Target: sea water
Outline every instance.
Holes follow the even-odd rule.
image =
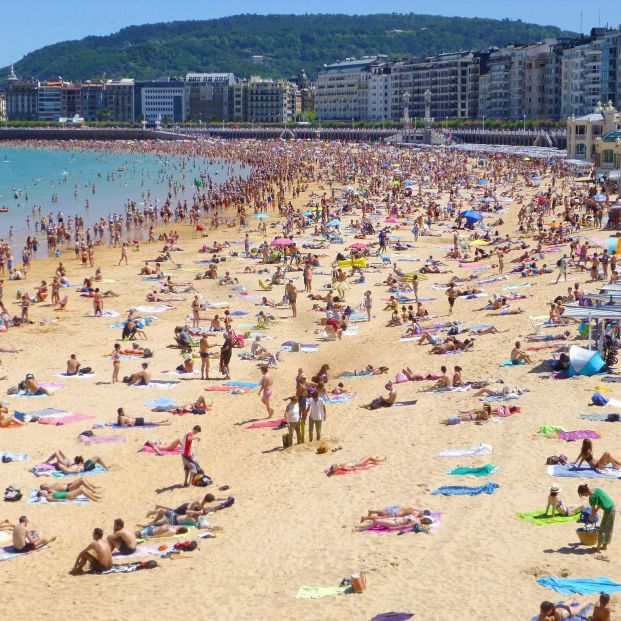
[[[55,221],[59,212],[63,213],[66,222],[69,216],[82,215],[87,226],[112,214],[124,215],[127,199],[135,201],[141,210],[146,206],[156,207],[163,204],[174,185],[178,192],[172,196],[173,206],[187,198],[189,205],[195,189],[194,180],[208,175],[216,183],[223,183],[231,174],[242,176],[249,174],[249,169],[241,164],[231,166],[219,160],[208,160],[201,158],[171,156],[166,154],[87,150],[67,150],[60,148],[26,148],[0,145],[0,207],[8,207],[8,212],[0,214],[0,238],[8,239],[10,226],[14,231],[12,245],[19,245],[27,235],[35,234],[33,208],[47,217],[52,212]],[[30,227],[26,224],[28,215],[30,219]]]

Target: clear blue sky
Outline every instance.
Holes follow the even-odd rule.
[[[575,0],[513,0],[443,0],[434,4],[417,0],[388,0],[379,3],[371,0],[342,0],[338,2],[322,0],[307,0],[303,2],[277,0],[217,2],[210,0],[0,0],[2,23],[0,34],[0,67],[18,60],[25,54],[45,45],[65,40],[112,33],[125,26],[156,22],[191,19],[206,19],[242,13],[331,13],[364,14],[382,12],[407,12],[475,17],[510,18],[546,25],[555,25],[568,30],[578,31],[581,11],[583,12],[583,31],[587,33],[592,26],[608,24],[615,27],[621,24],[621,3],[597,1],[592,3]]]

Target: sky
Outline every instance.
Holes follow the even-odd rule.
[[[17,2],[13,0],[0,0],[0,13],[2,17],[0,29],[0,66],[5,66],[29,52],[52,43],[94,35],[110,34],[126,26],[166,21],[214,18],[243,13],[328,13],[365,14],[381,12],[392,13],[422,13],[452,16],[520,19],[532,23],[558,26],[567,30],[579,32],[582,12],[582,31],[587,32],[593,27],[607,24],[614,28],[621,24],[621,2],[587,2],[575,0],[467,0],[444,0],[435,4],[418,0],[385,0],[379,4],[376,0],[342,0],[338,2],[323,0],[307,0],[298,4],[288,0],[239,1],[217,2],[213,0],[30,0]]]

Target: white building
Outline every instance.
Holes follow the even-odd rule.
[[[0,121],[5,121],[6,119],[6,97],[4,93],[0,93]]]
[[[183,80],[171,79],[161,80],[136,82],[136,89],[140,94],[139,98],[141,115],[148,123],[163,122],[183,122],[186,118],[185,93],[185,84]]]

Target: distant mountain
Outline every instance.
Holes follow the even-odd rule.
[[[346,58],[379,53],[397,57],[500,46],[512,42],[535,42],[549,37],[576,36],[552,26],[540,26],[519,21],[404,14],[381,14],[362,16],[322,15],[241,15],[212,20],[171,22],[128,27],[108,36],[90,36],[81,40],[62,42],[44,47],[27,55],[15,65],[16,73],[22,77],[45,79],[61,77],[66,80],[100,79],[105,73],[106,78],[134,77],[138,79],[150,79],[162,76],[182,75],[189,71],[231,71],[240,76],[291,77],[304,68],[312,79],[320,66]],[[4,80],[9,71],[0,68],[0,79]]]

